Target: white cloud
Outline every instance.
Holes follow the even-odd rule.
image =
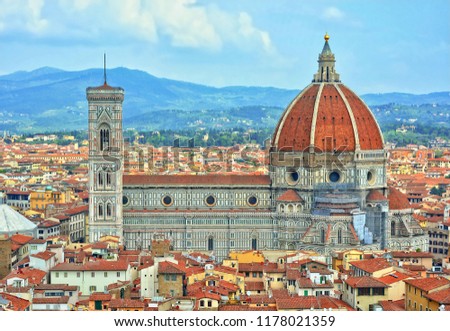
[[[216,49],[221,47],[222,41],[215,28],[211,17],[209,17],[206,8],[196,4],[196,0],[174,0],[170,1],[164,0],[155,0],[149,3],[149,6],[156,22],[162,33],[170,37],[174,46],[201,47]]]
[[[251,16],[244,12],[239,13],[239,31],[246,39],[255,40],[258,42],[260,42],[264,50],[268,53],[272,53],[274,50],[269,34],[266,32],[258,29],[254,27]]]
[[[342,20],[345,16],[344,12],[339,9],[335,7],[327,7],[322,14],[322,18],[326,20]]]
[[[141,41],[153,43],[159,42],[163,39],[168,40],[171,46],[211,50],[215,51],[220,50],[226,45],[253,51],[261,50],[265,53],[271,54],[275,52],[269,33],[255,26],[252,18],[247,12],[235,13],[224,10],[213,4],[204,4],[194,0],[61,0],[57,1],[43,0],[0,0],[0,31],[7,31],[13,33],[20,31],[42,38],[65,41],[70,40],[84,42],[98,42],[107,43],[113,40]]]

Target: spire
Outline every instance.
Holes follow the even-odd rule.
[[[104,85],[107,85],[107,81],[106,70],[106,53],[104,53]]]
[[[325,43],[323,47],[322,51],[319,55],[318,61],[319,65],[318,72],[314,75],[313,82],[340,82],[339,75],[335,70],[335,57],[330,48],[328,41],[331,37],[326,33],[324,37]]]

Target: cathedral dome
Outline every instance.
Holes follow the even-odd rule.
[[[275,130],[272,142],[272,146],[279,150],[294,151],[298,152],[319,151],[330,152],[338,150],[351,152],[359,150],[383,150],[383,140],[381,132],[375,118],[366,104],[350,89],[339,81],[339,77],[334,68],[335,59],[328,43],[329,36],[325,34],[325,44],[319,58],[319,70],[314,76],[313,82],[302,91],[298,95],[285,110]]]

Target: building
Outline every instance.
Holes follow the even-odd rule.
[[[1,236],[0,234],[0,279],[4,278],[7,275],[11,272],[12,266],[12,260],[11,251],[12,243],[10,238],[6,234],[2,234]]]
[[[70,191],[65,191],[57,190],[51,186],[46,186],[44,189],[31,192],[29,197],[30,201],[30,209],[37,211],[45,211],[46,207],[50,204],[65,203],[70,201]]]
[[[98,260],[96,261],[86,262],[85,264],[65,263],[60,263],[58,264],[50,270],[50,284],[67,284],[71,286],[79,286],[81,294],[85,296],[100,291],[107,291],[108,285],[122,281],[130,280],[130,265],[124,261],[114,261]]]
[[[119,236],[123,244],[129,249],[150,248],[155,237],[163,234],[174,250],[188,251],[193,250],[207,252],[218,260],[226,258],[230,250],[250,250],[303,249],[328,254],[335,250],[358,249],[413,248],[428,252],[428,239],[412,217],[412,209],[403,205],[397,206],[398,194],[388,188],[386,167],[388,155],[379,126],[370,110],[359,97],[340,81],[340,77],[335,68],[335,57],[330,48],[328,34],[318,60],[319,67],[310,85],[303,89],[288,106],[280,119],[270,142],[268,165],[269,175],[244,174],[166,175],[129,174],[124,171],[125,156],[122,125],[122,105],[125,93],[122,88],[109,86],[105,80],[103,86],[86,88],[89,112],[89,192],[90,196],[89,239],[94,242],[106,234]]]
[[[405,280],[406,285],[405,298],[405,307],[407,311],[417,311],[438,310],[438,307],[436,307],[436,299],[437,301],[441,300],[432,294],[437,293],[443,290],[448,290],[450,287],[450,282],[448,279],[440,277],[435,277],[433,278],[425,278],[413,279]]]

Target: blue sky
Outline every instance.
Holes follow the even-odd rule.
[[[323,46],[325,31],[331,36],[330,45],[336,56],[336,68],[343,82],[358,93],[398,92],[421,93],[450,90],[450,0],[421,1],[417,0],[320,0],[316,1],[296,0],[230,0],[222,1],[186,0],[0,0],[0,75],[20,70],[31,70],[44,66],[50,66],[68,70],[78,70],[102,66],[103,52],[107,53],[109,68],[121,66],[146,71],[157,76],[216,86],[243,85],[272,86],[300,90],[308,84],[317,68],[317,57]]]

